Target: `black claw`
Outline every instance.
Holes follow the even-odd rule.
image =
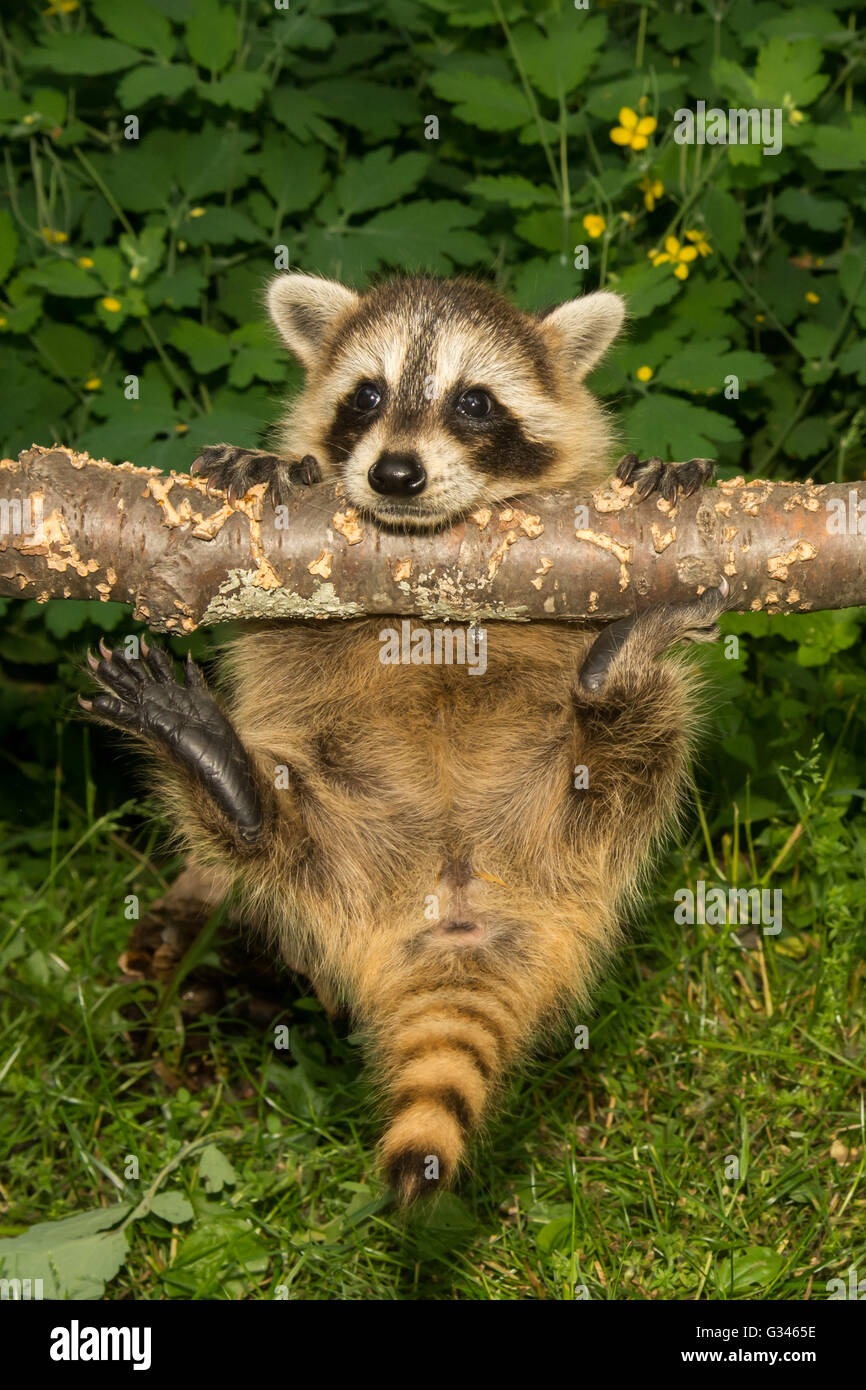
[[[665,464],[662,459],[654,456],[642,462],[636,454],[629,454],[622,459],[617,469],[617,478],[634,486],[636,500],[643,501],[656,492],[670,504],[674,506],[680,496],[690,496],[711,479],[715,468],[714,460],[696,458],[683,463]]]
[[[82,707],[96,718],[145,738],[197,779],[246,842],[251,843],[262,833],[263,815],[252,762],[237,734],[208,691],[200,671],[187,656],[185,686],[177,682],[171,656],[161,648],[142,643],[143,658],[128,657],[120,650],[112,652],[100,641],[103,659],[96,663],[94,674],[104,689],[88,701],[81,701]]]
[[[191,466],[190,473],[194,476],[207,475],[206,489],[209,496],[214,489],[225,493],[232,503],[237,503],[252,487],[264,482],[268,483],[272,502],[275,506],[288,501],[294,486],[309,486],[321,480],[321,470],[313,455],[307,455],[299,462],[291,462],[274,454],[227,445],[216,445],[205,449]]]

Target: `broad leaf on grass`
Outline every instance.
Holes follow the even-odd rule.
[[[149,1201],[149,1210],[171,1224],[182,1224],[193,1219],[195,1214],[193,1206],[183,1193],[177,1190],[170,1190],[156,1193]],[[140,1211],[138,1215],[144,1215],[145,1211]]]
[[[125,1202],[106,1208],[101,1208],[57,1221],[37,1224],[24,1234],[0,1241],[0,1272],[4,1278],[43,1280],[43,1297],[47,1299],[70,1300],[100,1299],[104,1295],[106,1283],[117,1275],[127,1253],[126,1233],[112,1228],[118,1226],[131,1209],[131,1204]]]
[[[230,1162],[216,1145],[209,1144],[202,1151],[199,1162],[199,1175],[208,1193],[218,1193],[225,1185],[234,1186],[238,1180],[236,1172]]]

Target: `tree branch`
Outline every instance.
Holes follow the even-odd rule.
[[[614,481],[590,495],[559,489],[525,497],[513,506],[484,507],[464,522],[436,536],[389,535],[357,516],[332,483],[301,490],[287,507],[274,511],[261,484],[236,503],[207,492],[206,481],[34,446],[17,459],[0,461],[0,594],[45,600],[60,597],[132,603],[135,617],[154,630],[190,632],[200,625],[235,618],[346,618],[368,614],[416,615],[429,620],[615,619],[651,602],[687,597],[727,575],[735,611],[786,612],[866,605],[866,515],[866,506],[852,485],[726,481],[671,506],[659,497],[632,505],[633,488]]]

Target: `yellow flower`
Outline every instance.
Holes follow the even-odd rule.
[[[0,329],[5,329],[8,323],[8,319],[4,316],[0,316]]]
[[[197,218],[205,214],[207,210],[206,207],[198,206],[190,209],[189,216],[192,218]]]
[[[140,276],[140,268],[137,266],[133,266],[130,270],[129,274],[131,280],[137,280]]]
[[[674,277],[684,281],[689,275],[688,264],[698,257],[698,249],[693,245],[683,247],[677,238],[671,236],[666,239],[664,252],[653,251],[649,253],[654,266],[670,263],[674,266]]]
[[[42,236],[48,241],[57,244],[65,243],[69,238],[65,232],[47,227],[42,227]]]
[[[700,230],[686,230],[685,237],[694,244],[701,257],[704,257],[712,254],[712,249],[709,244],[704,233]]]
[[[636,375],[638,380],[642,382],[647,382],[653,377],[653,369],[647,365],[643,365],[637,369]]]
[[[79,0],[52,0],[48,7],[42,12],[47,15],[56,15],[74,12],[79,6]]]
[[[586,214],[582,220],[582,224],[591,238],[600,238],[606,227],[605,219],[601,215],[595,214]]]
[[[755,321],[758,323],[763,323],[765,320],[765,315],[762,313],[756,313],[755,316]]]
[[[805,118],[803,113],[799,109],[795,109],[790,112],[789,118],[790,124],[797,126],[801,124]]]
[[[820,296],[813,292],[810,291],[805,294],[806,301],[811,304],[816,304],[820,302]]]
[[[636,151],[646,149],[648,142],[648,136],[654,132],[657,126],[657,121],[655,117],[639,117],[635,111],[627,107],[622,107],[619,113],[619,124],[610,130],[610,138],[615,144],[628,147]]]
[[[122,307],[121,302],[115,298],[111,297],[106,297],[101,300],[102,307],[108,312],[119,312]]]
[[[658,179],[652,180],[648,174],[641,181],[639,185],[644,195],[644,203],[647,210],[651,212],[654,210],[657,200],[663,195],[664,189],[663,183]]]
[[[185,423],[178,423],[175,427],[175,434],[182,434],[188,431],[189,426]]]
[[[101,378],[97,377],[92,377],[87,380],[84,385],[86,390],[94,391],[100,388],[101,384]]]
[[[78,266],[85,269],[93,268],[94,264],[93,259],[87,256],[81,256],[77,262]]]

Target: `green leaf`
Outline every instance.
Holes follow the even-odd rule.
[[[437,72],[431,79],[431,85],[436,95],[454,103],[454,114],[461,120],[480,129],[501,132],[512,130],[527,123],[533,115],[525,96],[519,87],[493,76],[466,71]]]
[[[236,241],[254,243],[262,240],[262,231],[241,209],[216,206],[210,206],[198,215],[188,217],[179,226],[179,234],[192,248],[206,243],[217,244],[227,244]]]
[[[653,266],[648,262],[631,267],[618,276],[611,276],[611,286],[626,299],[629,316],[633,318],[645,318],[656,309],[674,299],[681,288],[681,282],[672,276],[661,274],[661,268]]]
[[[199,96],[217,105],[228,105],[235,109],[251,112],[256,109],[268,89],[269,81],[266,75],[256,72],[234,71],[210,83],[200,83],[198,88]]]
[[[225,68],[235,52],[237,44],[239,16],[230,6],[217,4],[216,0],[196,0],[194,11],[185,27],[187,46],[190,55],[196,64],[214,73],[219,73]]]
[[[18,233],[10,212],[5,208],[0,210],[0,284],[5,281],[16,260],[18,244]]]
[[[380,213],[357,231],[366,237],[371,237],[378,255],[387,265],[425,269],[436,274],[448,274],[454,263],[465,265],[483,262],[487,255],[487,244],[483,237],[467,229],[479,220],[480,212],[457,202],[424,200],[389,209]]]
[[[155,52],[165,60],[171,59],[174,47],[174,41],[169,21],[150,5],[130,5],[127,0],[91,0],[90,8],[114,37],[141,48]]]
[[[741,206],[735,197],[728,191],[718,188],[712,188],[704,196],[701,202],[701,208],[713,248],[721,252],[730,259],[736,259],[743,235],[743,215]]]
[[[225,1185],[234,1186],[238,1180],[237,1175],[232,1165],[216,1145],[210,1144],[203,1149],[199,1163],[199,1176],[202,1180],[206,1189],[210,1193],[220,1192]]]
[[[190,65],[180,64],[154,66],[148,64],[133,69],[122,78],[117,89],[118,98],[122,105],[131,108],[138,108],[154,98],[176,100],[194,85],[197,71]]]
[[[779,35],[772,38],[759,52],[755,70],[754,86],[758,105],[776,108],[804,107],[810,105],[825,88],[830,78],[819,70],[824,58],[820,45],[811,40],[805,39],[792,41],[786,36]]]
[[[174,272],[161,274],[148,284],[146,291],[147,301],[151,308],[165,304],[174,309],[197,308],[207,287],[207,279],[198,266],[187,265],[181,267]]]
[[[109,1229],[118,1225],[131,1209],[129,1203],[120,1203],[53,1222],[38,1223],[22,1236],[0,1240],[0,1269],[4,1278],[39,1279],[43,1280],[43,1297],[47,1299],[78,1300],[102,1299],[106,1283],[115,1277],[122,1265],[127,1252],[127,1240],[124,1231]]]
[[[699,339],[692,342],[663,364],[657,374],[658,383],[683,391],[720,392],[725,388],[727,376],[736,375],[740,387],[764,380],[777,369],[765,355],[743,350],[730,351],[730,343],[723,339]]]
[[[223,335],[190,319],[179,319],[173,327],[170,339],[171,344],[187,356],[196,372],[209,373],[226,365],[231,360],[232,354],[228,339]]]
[[[388,86],[362,78],[347,75],[310,84],[306,89],[309,96],[322,103],[330,119],[362,131],[376,142],[394,139],[406,125],[421,125],[421,113],[418,100],[409,89]]]
[[[655,456],[684,461],[694,457],[714,457],[718,444],[733,443],[741,438],[741,432],[731,421],[713,411],[660,392],[650,394],[631,408],[627,415],[626,430],[630,449],[637,451],[641,457]]]
[[[48,322],[34,337],[34,341],[42,353],[61,375],[74,380],[83,381],[90,375],[101,348],[99,340],[94,336],[73,325]]]
[[[513,32],[513,40],[532,85],[547,97],[557,100],[563,98],[583,83],[598,58],[607,35],[607,19],[601,15],[588,18],[583,12],[569,6],[546,20],[544,32],[532,24],[518,25]]]
[[[305,145],[280,132],[270,131],[264,139],[261,149],[254,158],[255,174],[274,203],[286,214],[307,209],[321,193],[326,181],[324,169],[324,151],[320,145]]]
[[[314,98],[305,91],[283,85],[270,94],[270,105],[275,118],[288,129],[295,138],[304,143],[314,140],[320,141],[325,145],[333,147],[339,145],[339,139],[333,127],[323,118],[329,114],[326,103],[320,98]]]
[[[775,200],[776,210],[791,221],[805,224],[817,230],[830,232],[839,230],[844,224],[847,213],[847,206],[842,200],[816,194],[804,188],[787,187]]]
[[[166,227],[152,225],[144,228],[138,236],[125,233],[119,237],[119,246],[130,265],[130,278],[138,284],[143,283],[159,266],[164,256]]]
[[[741,1293],[753,1286],[767,1287],[776,1279],[785,1265],[785,1258],[768,1247],[751,1246],[743,1250],[737,1251],[719,1261],[717,1268],[717,1276],[720,1284],[734,1294]]]
[[[823,453],[829,448],[834,434],[827,420],[819,416],[812,416],[799,422],[788,435],[783,446],[786,454],[790,457],[800,459],[807,459]],[[863,350],[863,365],[866,370],[866,345],[862,344]],[[866,371],[861,379],[866,385]],[[837,365],[841,366],[841,360]]]
[[[169,1190],[155,1194],[149,1202],[149,1210],[171,1224],[182,1224],[193,1219],[195,1214],[194,1208],[185,1195],[178,1190]]]
[[[858,383],[866,386],[866,340],[862,339],[839,355],[836,365],[844,374],[856,373]]]
[[[229,381],[232,386],[242,389],[248,386],[254,378],[270,382],[278,382],[285,379],[286,373],[285,357],[276,344],[270,325],[262,324],[245,324],[230,335],[230,341],[236,353],[229,372]]]
[[[140,61],[140,52],[124,43],[87,34],[58,34],[45,36],[42,47],[33,50],[30,60],[33,66],[45,68],[54,73],[82,76],[98,75],[130,67]]]
[[[558,205],[559,200],[556,191],[551,185],[539,184],[518,175],[492,175],[478,177],[470,181],[465,188],[466,193],[483,198],[491,203],[504,203],[515,209],[534,207],[540,204],[551,205]]]
[[[428,165],[428,156],[410,151],[395,157],[388,148],[382,148],[350,162],[344,172],[336,181],[333,192],[336,203],[346,216],[390,205],[399,201],[416,187]]]
[[[94,296],[100,293],[101,286],[91,273],[67,260],[53,259],[47,262],[41,261],[33,268],[23,271],[18,278],[22,284],[34,286],[48,293],[60,296],[85,298]]]
[[[858,170],[866,167],[866,115],[851,115],[848,128],[826,125],[815,125],[810,132],[811,140],[806,152],[814,164],[820,169],[837,171]]]
[[[106,631],[112,631],[123,618],[128,616],[129,609],[126,604],[110,601],[58,599],[49,601],[43,608],[46,629],[59,639],[65,639],[70,633],[80,631],[85,625],[92,623]]]

